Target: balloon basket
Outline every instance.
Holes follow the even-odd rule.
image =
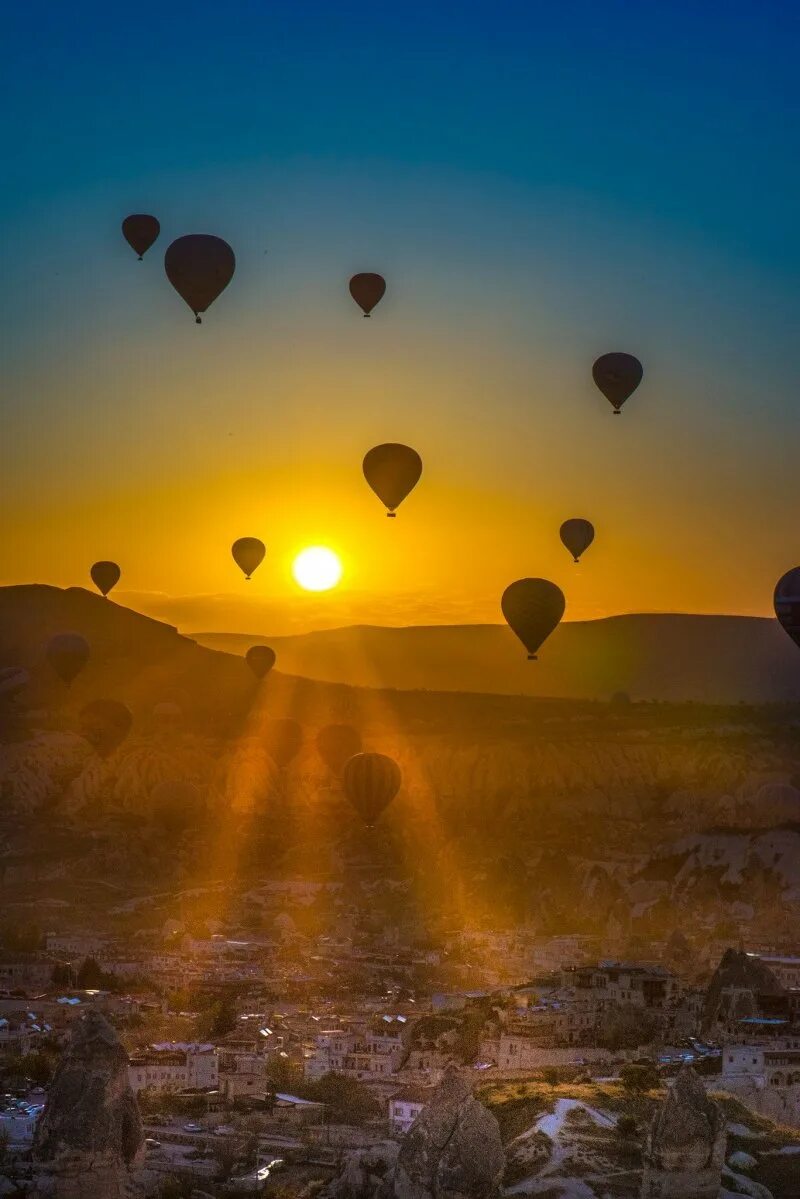
[[[536,654],[530,653],[527,655],[529,661],[534,661],[538,660]]]
[[[396,518],[396,513],[392,512],[387,512],[387,518]]]

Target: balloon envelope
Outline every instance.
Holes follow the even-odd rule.
[[[641,362],[634,356],[621,352],[612,352],[600,356],[593,365],[592,373],[596,385],[618,413],[624,403],[637,388],[643,377],[643,368]]]
[[[369,317],[372,310],[379,302],[385,293],[386,287],[385,279],[378,273],[364,272],[355,274],[350,280],[349,285],[350,294],[355,301],[362,309],[365,317]]]
[[[90,647],[85,638],[76,633],[63,633],[54,635],[47,643],[45,653],[48,662],[63,682],[69,685],[86,664],[90,653]]]
[[[530,659],[535,659],[539,648],[561,620],[565,609],[565,598],[560,589],[550,581],[538,578],[526,578],[514,582],[507,587],[502,597],[501,605],[503,614],[508,624],[526,648]]]
[[[118,747],[129,734],[133,721],[129,708],[117,700],[99,699],[90,702],[82,708],[80,715],[80,725],[82,734],[90,743],[100,756],[104,756]]]
[[[367,825],[371,827],[396,796],[402,781],[400,769],[392,758],[378,753],[358,753],[346,763],[343,774],[343,786],[347,798]]]
[[[116,563],[109,561],[98,561],[91,566],[90,571],[91,579],[103,596],[107,596],[119,580],[121,576],[121,569]]]
[[[141,260],[144,254],[156,240],[160,232],[160,224],[157,218],[148,214],[133,214],[126,217],[122,223],[122,231],[125,239]]]
[[[790,570],[781,578],[776,586],[774,594],[774,606],[776,615],[782,627],[798,647],[800,647],[800,565]]]
[[[301,749],[303,741],[303,730],[298,721],[290,718],[281,718],[271,720],[267,723],[263,739],[263,745],[270,758],[280,767],[286,767]]]
[[[266,550],[262,541],[253,537],[243,537],[233,543],[231,552],[234,560],[248,579],[263,560]]]
[[[221,238],[206,234],[190,234],[177,239],[167,249],[164,262],[166,274],[171,284],[195,314],[196,320],[200,324],[200,317],[229,284],[235,271],[235,255],[230,246]]]
[[[333,774],[340,775],[348,761],[362,751],[362,740],[358,731],[350,725],[344,724],[330,724],[320,729],[316,738],[316,746],[322,760]]]
[[[249,648],[246,653],[245,658],[247,664],[255,676],[260,679],[266,676],[275,664],[276,658],[275,652],[270,647],[263,645],[257,645]]]
[[[593,525],[587,520],[580,518],[572,518],[565,521],[560,527],[560,536],[563,544],[573,556],[575,562],[578,562],[583,552],[590,546],[594,539],[595,533]]]
[[[366,480],[373,491],[388,509],[388,515],[393,516],[395,510],[417,483],[422,473],[422,461],[418,453],[408,446],[397,443],[386,443],[374,447],[368,451],[363,460],[363,472]]]

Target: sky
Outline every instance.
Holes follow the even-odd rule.
[[[56,6],[34,1],[5,15],[2,290],[3,418],[0,482],[5,529],[0,582],[87,586],[90,563],[111,557],[124,571],[115,597],[189,630],[279,633],[355,622],[389,624],[498,621],[502,589],[518,576],[546,576],[565,590],[568,620],[650,610],[768,614],[775,580],[800,560],[797,502],[800,147],[796,78],[800,9],[788,2],[425,3],[243,2]],[[237,274],[199,327],[163,275],[163,250],[187,232],[217,233],[235,248]],[[360,473],[365,450],[382,441],[405,441],[423,456],[423,478],[391,523]],[[643,360],[645,379],[618,419],[592,384],[590,364],[605,350],[627,350]],[[319,596],[301,592],[290,575],[293,556],[310,544],[333,547],[345,566],[341,587]],[[140,264],[120,234],[121,218],[139,210],[159,216],[162,236]],[[360,269],[384,273],[388,292],[368,323],[347,295],[347,278]],[[576,515],[593,520],[597,539],[577,569],[557,537],[562,520]],[[235,568],[229,546],[238,536],[260,536],[268,555],[250,583]]]

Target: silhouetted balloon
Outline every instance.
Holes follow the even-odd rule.
[[[30,678],[28,671],[20,667],[5,667],[0,669],[0,701],[12,699],[28,685]]]
[[[578,562],[583,552],[590,546],[594,539],[595,533],[593,525],[587,520],[580,518],[572,518],[565,521],[560,527],[560,535],[563,545],[573,554],[574,562]]]
[[[534,660],[540,647],[562,618],[565,608],[565,598],[559,587],[547,580],[536,578],[526,578],[514,582],[507,587],[502,597],[501,606],[506,621],[528,651],[529,659]]]
[[[159,783],[152,789],[150,797],[154,818],[170,832],[181,832],[186,830],[203,810],[203,805],[199,789],[194,783],[181,780],[170,780]]]
[[[204,313],[231,281],[235,270],[235,255],[230,246],[221,238],[206,234],[190,234],[182,237],[171,243],[165,254],[165,270],[171,284],[195,314],[197,324],[201,323],[200,313]]]
[[[317,749],[323,761],[334,775],[340,775],[348,761],[362,751],[362,740],[358,731],[350,725],[344,724],[331,724],[320,729],[317,734],[316,741]]]
[[[160,224],[156,217],[146,214],[131,214],[122,221],[122,231],[126,241],[137,254],[141,262],[144,254],[156,240],[160,232]]]
[[[90,654],[90,647],[85,638],[76,633],[63,633],[54,635],[47,643],[45,653],[48,662],[63,682],[69,685],[86,664]]]
[[[350,280],[349,285],[350,294],[355,301],[363,310],[364,317],[369,317],[372,310],[379,302],[385,293],[386,287],[385,279],[379,274],[368,272],[355,274]]]
[[[343,774],[343,785],[346,796],[367,826],[371,827],[396,796],[402,781],[400,769],[393,759],[378,753],[358,753],[346,763]]]
[[[394,517],[396,509],[417,483],[422,473],[422,461],[418,453],[406,445],[395,443],[386,443],[374,447],[368,451],[363,460],[363,472],[366,480],[371,488],[388,509],[387,516]]]
[[[264,732],[263,745],[267,753],[279,767],[286,767],[293,759],[302,747],[303,739],[303,728],[296,720],[289,718],[280,718],[268,721]]]
[[[798,647],[800,647],[800,566],[790,570],[781,578],[776,586],[774,594],[774,606],[776,615],[782,627]]]
[[[612,352],[600,356],[593,365],[592,373],[596,385],[613,406],[618,415],[623,404],[637,388],[643,376],[643,368],[641,362],[630,354],[619,352]]]
[[[80,724],[82,735],[86,738],[101,757],[110,753],[123,742],[131,730],[133,719],[129,709],[118,700],[98,699],[85,705],[80,712]]]
[[[262,679],[269,673],[275,664],[276,658],[275,652],[270,647],[263,645],[257,645],[249,648],[245,655],[246,663],[257,678]]]
[[[107,596],[122,576],[120,568],[116,563],[109,561],[98,561],[91,566],[90,573],[91,579],[103,596]]]
[[[263,560],[266,550],[264,544],[259,539],[252,537],[244,537],[235,541],[232,546],[232,556],[249,581],[252,574]]]

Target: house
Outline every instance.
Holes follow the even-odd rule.
[[[185,1090],[209,1091],[217,1089],[219,1080],[219,1066],[215,1047],[210,1044],[178,1043],[160,1043],[130,1057],[128,1072],[131,1088],[136,1093],[145,1089],[150,1090],[174,1092]]]
[[[398,1136],[407,1133],[428,1102],[433,1092],[434,1087],[406,1087],[390,1098],[388,1104],[388,1117],[390,1130]]]
[[[51,983],[54,969],[59,963],[53,958],[41,953],[31,953],[0,951],[0,990],[25,990],[38,991],[47,988]]]

